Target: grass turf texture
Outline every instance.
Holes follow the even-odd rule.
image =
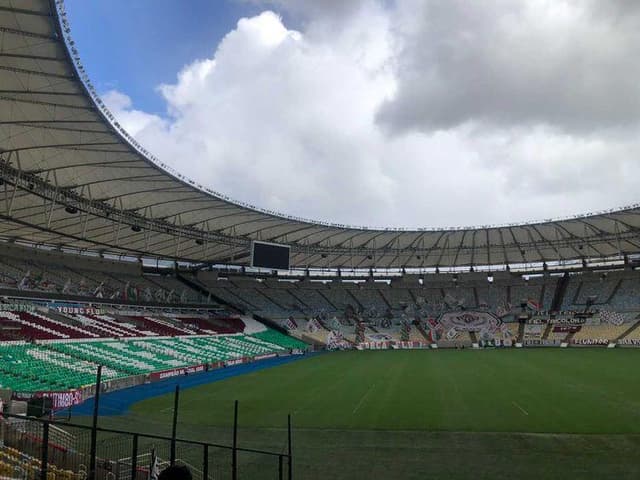
[[[329,354],[187,390],[181,393],[179,436],[229,443],[233,401],[240,400],[240,446],[268,448],[284,452],[286,414],[293,414],[296,478],[423,478],[427,476],[465,478],[637,478],[640,474],[640,413],[639,351],[594,349],[529,349],[525,350],[344,352]],[[174,399],[169,395],[139,402],[127,416],[103,420],[101,424],[169,434]],[[276,478],[274,471],[263,471],[264,478]],[[261,478],[257,468],[249,478]]]

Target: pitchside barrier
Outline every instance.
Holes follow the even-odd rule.
[[[102,428],[10,414],[5,414],[2,420],[2,455],[14,453],[16,460],[12,477],[39,480],[150,480],[156,464],[156,471],[174,464],[187,465],[191,470],[194,480],[241,479],[269,478],[276,479],[292,479],[291,454],[238,447],[235,433],[233,445],[223,445],[156,435]]]
[[[0,425],[0,469],[13,468],[13,478],[35,480],[154,480],[158,470],[168,465],[182,464],[189,467],[195,480],[282,479],[293,479],[291,420],[288,416],[287,453],[238,447],[238,401],[234,406],[233,416],[232,445],[227,445],[177,438],[180,389],[177,384],[174,399],[172,433],[171,437],[97,427],[101,388],[96,388],[92,425],[76,424],[48,419],[4,413]],[[102,367],[98,367],[96,385],[101,385]]]

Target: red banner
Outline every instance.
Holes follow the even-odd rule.
[[[35,398],[52,398],[52,407],[54,410],[67,408],[82,403],[82,390],[71,390],[64,392],[44,392],[24,393],[14,392],[13,399],[26,401]]]
[[[561,325],[559,326],[554,326],[553,328],[553,332],[566,333],[576,333],[580,331],[581,330],[581,326]]]

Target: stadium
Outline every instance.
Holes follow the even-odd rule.
[[[233,200],[190,179],[155,158],[119,125],[97,94],[83,68],[61,0],[0,1],[0,396],[1,402],[0,477],[10,479],[76,480],[89,479],[138,480],[157,478],[156,470],[170,464],[187,464],[196,479],[279,478],[638,478],[640,387],[636,379],[640,341],[640,205],[541,222],[444,229],[378,229],[321,222],[288,216]]]

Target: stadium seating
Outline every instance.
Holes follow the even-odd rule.
[[[4,445],[0,445],[0,478],[7,479],[11,478],[35,480],[41,478],[41,470],[42,466],[41,459],[30,455],[23,451]],[[59,467],[49,462],[47,469],[47,480],[82,480],[86,478],[86,472],[77,472]]]
[[[556,291],[558,283],[558,279],[555,277],[549,277],[548,279],[544,279],[543,288],[544,292],[542,298],[542,310],[546,311],[550,311],[552,308],[552,304]]]
[[[627,330],[631,326],[628,324],[618,325],[604,324],[599,325],[588,325],[582,326],[580,330],[574,335],[573,340],[574,343],[580,343],[585,340],[606,340],[607,342],[611,342],[615,340]]]
[[[518,333],[518,325],[516,324],[509,324],[504,331],[503,337],[507,337],[515,339]]]
[[[144,333],[124,324],[119,324],[112,318],[104,315],[100,316],[96,316],[88,314],[74,314],[69,317],[76,320],[87,330],[89,330],[99,334],[102,338],[125,337],[130,337],[143,335]]]
[[[427,342],[427,341],[420,331],[414,326],[411,326],[409,338],[409,341],[416,342]]]
[[[49,344],[49,348],[83,360],[97,362],[116,370],[125,372],[132,375],[141,374],[187,366],[189,363],[167,354],[157,353],[152,353],[144,349],[136,342],[104,341],[106,342],[87,342],[57,343]]]
[[[50,311],[46,313],[35,311],[0,311],[0,340],[51,340],[159,336],[173,336],[201,334],[222,334],[243,333],[244,325],[242,321],[233,317],[220,317],[208,315],[204,317],[173,317],[164,315],[130,316],[123,316],[84,314],[62,314]]]
[[[619,343],[623,344],[627,344],[640,345],[640,319],[631,326],[636,326],[632,330],[630,326],[631,331],[629,332],[621,338]]]
[[[63,350],[53,351],[45,345],[39,345],[23,343],[13,343],[9,344],[0,344],[0,384],[5,388],[10,388],[17,391],[64,390],[94,383],[98,364],[89,359],[80,359],[67,353]],[[105,368],[102,373],[106,379],[113,379],[126,375],[123,373],[110,368]]]
[[[553,341],[557,341],[561,342],[566,340],[569,334],[569,332],[554,328],[551,331],[547,337],[547,340]]]
[[[544,333],[545,325],[539,324],[527,324],[524,329],[524,334],[523,341],[536,341],[541,340],[543,333]]]
[[[472,287],[454,286],[456,287],[443,289],[445,296],[445,302],[451,307],[459,305],[469,308],[473,308],[477,307],[474,290]]]
[[[529,300],[533,300],[538,303],[541,303],[542,289],[542,285],[530,284],[529,283],[522,285],[515,285],[511,287],[510,295],[512,300],[511,304],[518,305],[523,301],[526,302]]]
[[[139,263],[110,261],[102,258],[75,256],[55,251],[38,252],[30,256],[18,254],[23,247],[10,246],[0,254],[0,282],[10,288],[44,290],[61,294],[95,296],[113,295],[118,299],[136,303],[148,301],[187,304],[212,300],[227,305],[230,312],[244,311],[249,323],[252,314],[275,321],[292,332],[295,337],[325,343],[329,331],[350,342],[356,342],[355,323],[358,317],[367,323],[366,338],[386,337],[398,340],[408,338],[401,331],[402,322],[437,320],[443,313],[473,310],[491,311],[506,323],[516,321],[520,315],[570,320],[594,301],[588,316],[597,322],[599,312],[632,317],[640,313],[640,274],[634,270],[620,269],[608,272],[574,271],[564,279],[561,272],[527,276],[498,271],[489,282],[485,273],[392,276],[388,278],[366,277],[259,277],[234,271],[225,276],[214,271],[189,273],[157,269],[145,274]],[[149,310],[149,305],[112,309],[108,315],[63,313],[38,306],[37,310],[0,312],[0,341],[50,341],[61,352],[89,362],[104,362],[115,370],[129,374],[150,372],[176,365],[185,365],[202,358],[220,359],[254,355],[283,348],[297,348],[300,342],[273,331],[245,331],[248,324],[220,308],[217,314],[208,314],[194,308],[194,314],[180,314],[176,308]],[[520,339],[533,342],[566,340],[565,332],[527,324]],[[592,335],[618,338],[623,332],[606,324],[598,330],[589,326],[569,338],[580,342]],[[185,338],[202,336],[235,335],[222,343],[212,340],[209,350]],[[424,341],[424,335],[412,326],[408,336],[411,341]],[[168,350],[173,338],[181,341],[175,345],[182,355],[171,355]],[[465,342],[473,339],[465,333],[459,336]],[[549,312],[554,301],[560,312]],[[125,363],[123,356],[129,356],[136,362]],[[501,333],[494,333],[492,338],[501,339]],[[249,333],[254,336],[238,344]],[[312,318],[317,327],[309,328]],[[115,339],[131,341],[111,343]]]
[[[300,286],[297,288],[291,288],[290,291],[305,304],[310,313],[321,311],[333,313],[333,312],[337,311],[336,307],[323,295],[324,285],[314,286],[314,282],[306,282],[305,284]]]
[[[142,330],[148,334],[163,336],[171,336],[190,335],[195,334],[195,332],[186,328],[156,317],[146,316],[131,316],[127,318],[132,320],[139,325],[139,329]]]
[[[610,308],[626,311],[640,311],[640,283],[637,277],[633,278],[623,278],[620,282],[609,304]]]
[[[20,335],[24,338],[39,340],[81,338],[96,338],[100,336],[88,330],[58,321],[39,313],[20,311],[16,312],[6,311],[0,312],[0,323],[6,323],[16,325],[20,330]]]
[[[425,276],[418,281],[418,276],[398,277],[383,280],[339,278],[316,279],[300,278],[275,278],[259,279],[238,273],[226,277],[215,275],[177,274],[172,271],[143,272],[140,264],[133,262],[120,262],[94,257],[72,255],[51,250],[30,249],[14,245],[0,251],[0,284],[6,288],[105,298],[136,303],[149,302],[188,304],[220,301],[249,313],[255,313],[273,319],[299,318],[324,312],[331,316],[337,315],[341,321],[346,310],[381,315],[391,310],[396,317],[408,306],[419,304],[422,312],[436,316],[448,308],[485,308],[503,313],[519,306],[523,300],[531,300],[543,310],[551,309],[558,285],[560,274],[526,276],[500,272],[491,283],[484,274],[477,273],[453,275],[447,274]],[[584,310],[590,297],[595,299],[595,308],[640,312],[640,284],[637,271],[617,270],[608,272],[573,272],[569,278],[559,307],[561,311]],[[86,329],[101,338],[110,333],[99,328]],[[76,338],[76,333],[64,331],[71,338]],[[35,332],[34,338],[40,338],[43,332]]]
[[[349,292],[346,288],[342,288],[337,282],[333,282],[328,289],[322,292],[325,298],[339,311],[345,311],[349,306],[353,308],[357,306],[357,300]]]
[[[395,318],[399,318],[406,306],[415,311],[416,305],[422,316],[437,316],[447,310],[463,308],[470,309],[481,308],[498,313],[502,316],[521,312],[521,305],[524,300],[528,303],[526,308],[544,311],[550,310],[558,289],[560,275],[536,275],[524,278],[516,275],[502,274],[497,276],[493,282],[487,282],[486,275],[459,275],[455,283],[452,276],[443,275],[426,278],[422,284],[402,280],[386,281],[355,281],[347,279],[317,280],[279,280],[271,278],[263,281],[257,281],[251,277],[223,279],[206,278],[204,282],[212,295],[249,312],[253,312],[275,320],[285,320],[292,316],[295,320],[317,315],[322,312],[330,317],[337,316],[341,322],[347,320],[346,313],[348,309],[363,313],[366,318],[380,317],[390,310]],[[640,284],[637,273],[620,271],[602,275],[598,273],[573,273],[569,279],[560,306],[563,311],[583,311],[586,307],[586,299],[602,286],[597,308],[623,309],[640,311]]]
[[[153,291],[157,291],[158,288],[162,289],[167,292],[174,292],[174,295],[179,303],[188,304],[203,304],[208,302],[208,298],[192,289],[172,275],[148,275],[144,277],[147,281],[154,283],[154,287]]]
[[[307,331],[301,332],[296,332],[297,335],[300,335],[301,338],[311,343],[317,344],[326,345],[329,331],[325,330],[319,330],[311,332]]]
[[[41,467],[41,460],[30,456],[14,448],[2,445],[0,448],[0,476],[3,478],[39,478]]]
[[[373,286],[369,287],[366,283],[359,288],[350,290],[350,292],[359,304],[364,307],[365,310],[374,309],[379,312],[384,312],[390,308],[390,307],[378,287]]]
[[[192,289],[172,274],[158,275],[143,275],[139,264],[128,262],[117,262],[96,258],[65,254],[53,251],[45,251],[5,245],[0,256],[0,287],[39,292],[51,292],[78,296],[97,297],[139,302],[184,303],[209,303],[208,297]]]
[[[98,365],[104,365],[103,378],[114,379],[126,376],[143,374],[208,363],[287,352],[291,349],[304,349],[308,346],[303,342],[273,330],[264,328],[249,335],[242,334],[201,336],[191,335],[158,338],[148,337],[131,338],[127,341],[117,340],[91,340],[81,341],[71,340],[51,341],[41,344],[22,342],[0,343],[0,387],[24,392],[65,390],[93,384]]]
[[[272,329],[269,329],[262,332],[254,333],[252,337],[262,340],[271,344],[277,345],[283,348],[288,349],[303,349],[307,347],[305,343],[292,337],[283,334]]]
[[[396,310],[408,305],[413,305],[416,303],[416,299],[412,295],[410,290],[406,288],[396,287],[392,284],[391,288],[385,289],[380,290],[381,294],[385,297],[387,302],[392,306],[392,309]]]

